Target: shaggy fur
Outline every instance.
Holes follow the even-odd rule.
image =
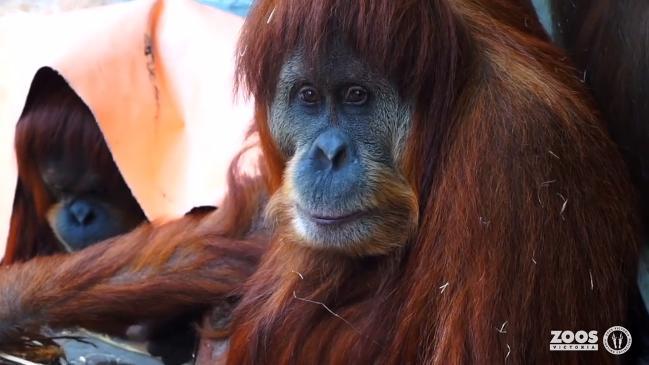
[[[649,114],[649,90],[647,86],[649,79],[649,29],[646,25],[646,21],[649,16],[649,3],[641,0],[600,0],[592,1],[576,0],[570,5],[563,1],[557,0],[552,3],[557,42],[564,46],[571,57],[579,68],[579,76],[592,92],[600,107],[613,139],[618,145],[629,166],[636,184],[642,193],[645,221],[649,223],[649,131],[649,124],[646,119]]]
[[[640,193],[638,197],[643,215],[644,238],[649,227],[649,123],[647,119],[649,111],[649,29],[646,22],[649,16],[649,2],[641,0],[575,0],[572,4],[559,0],[553,0],[552,5],[556,41],[563,45],[578,68],[578,75],[592,92],[601,110],[612,138],[617,144],[630,169],[632,177]],[[649,363],[649,315],[642,299],[638,295],[632,308],[633,352],[646,363]]]
[[[415,237],[404,249],[387,256],[355,258],[307,249],[285,243],[293,238],[276,233],[270,250],[246,287],[246,293],[237,311],[229,360],[230,364],[285,363],[490,363],[504,361],[526,363],[614,361],[606,354],[554,354],[548,351],[548,333],[555,328],[591,328],[601,330],[624,320],[627,287],[631,283],[636,239],[626,173],[573,72],[560,61],[564,57],[548,44],[528,4],[511,1],[436,1],[418,2],[325,0],[316,2],[261,1],[249,17],[242,37],[239,64],[240,83],[256,97],[258,126],[270,170],[271,194],[281,185],[284,165],[266,132],[266,107],[272,99],[280,62],[301,46],[316,68],[330,41],[340,36],[366,61],[397,84],[403,98],[415,102],[414,130],[406,151],[411,183],[415,188],[420,215]],[[506,322],[506,334],[495,331]]]

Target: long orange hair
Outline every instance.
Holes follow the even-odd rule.
[[[514,363],[610,363],[615,360],[604,353],[551,353],[548,349],[551,329],[604,329],[624,322],[628,289],[633,281],[638,230],[626,170],[595,114],[591,103],[562,54],[549,44],[529,2],[473,0],[448,1],[338,0],[306,1],[260,0],[247,19],[240,42],[238,65],[239,86],[249,91],[257,102],[256,113],[271,194],[282,184],[283,161],[268,132],[267,110],[273,98],[281,62],[299,46],[313,67],[318,67],[332,40],[340,37],[365,61],[396,84],[404,101],[415,101],[412,137],[408,140],[406,170],[418,195],[420,219],[415,237],[404,248],[386,256],[357,258],[295,246],[280,231],[275,233],[268,253],[247,285],[234,322],[228,364],[335,364],[490,363],[506,361]]]

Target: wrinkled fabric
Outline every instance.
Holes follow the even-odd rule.
[[[0,18],[0,174],[0,246],[5,244],[16,183],[16,163],[13,147],[15,125],[20,116],[34,75],[43,67],[49,67],[60,73],[89,107],[103,132],[114,159],[124,178],[149,220],[161,222],[178,217],[198,206],[216,205],[226,191],[226,171],[233,156],[241,147],[252,118],[252,106],[243,99],[232,95],[236,40],[243,21],[240,17],[188,0],[137,0],[128,2],[52,15],[14,15]]]

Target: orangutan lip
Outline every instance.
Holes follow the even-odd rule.
[[[359,211],[339,216],[329,216],[321,215],[310,213],[299,206],[296,208],[304,215],[310,219],[310,220],[319,225],[333,225],[345,223],[354,220],[363,215],[364,211]]]

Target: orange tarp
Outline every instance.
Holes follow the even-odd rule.
[[[16,15],[0,18],[0,196],[0,253],[4,251],[16,180],[16,164],[13,146],[14,131],[35,73],[44,66],[57,70],[88,105],[96,118],[115,160],[127,183],[149,219],[159,222],[180,216],[195,206],[216,205],[225,190],[224,174],[231,158],[241,146],[252,116],[251,105],[232,95],[235,45],[243,19],[188,0],[138,0],[130,2],[52,15]]]

